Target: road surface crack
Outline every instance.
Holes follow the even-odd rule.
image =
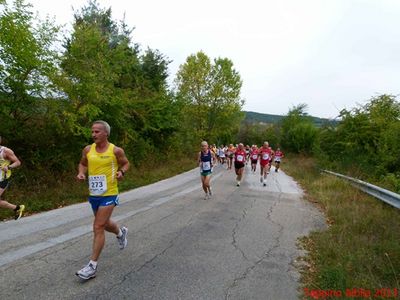
[[[167,247],[166,247],[161,251],[157,253],[151,258],[147,260],[141,265],[137,268],[129,272],[124,275],[121,281],[108,288],[107,289],[104,293],[100,294],[97,295],[97,297],[105,296],[105,295],[109,294],[116,288],[121,285],[126,281],[134,274],[139,272],[153,262],[166,253],[169,249],[173,247],[177,239],[182,235],[184,231],[188,229],[192,224],[194,216],[193,215],[184,227],[178,232],[174,238],[170,240]]]
[[[235,249],[236,250],[240,252],[244,260],[249,261],[248,257],[245,254],[243,250],[239,247],[237,237],[237,232],[242,221],[245,220],[245,219],[247,215],[247,211],[252,209],[256,200],[257,199],[254,199],[251,204],[249,208],[245,208],[242,212],[242,214],[238,221],[236,222],[234,227],[232,231],[232,241],[231,243]]]
[[[272,223],[278,226],[278,233],[276,237],[274,237],[275,240],[273,245],[266,251],[264,253],[261,257],[261,258],[256,261],[250,266],[246,268],[244,272],[239,275],[240,276],[235,277],[232,283],[227,289],[225,293],[225,299],[229,299],[230,295],[230,291],[237,286],[238,286],[241,281],[245,280],[250,273],[260,264],[267,258],[271,255],[274,250],[280,247],[280,238],[284,229],[284,228],[280,223],[273,220],[272,218],[273,210],[280,202],[281,195],[278,196],[278,201],[275,202],[270,208],[267,213],[267,220],[268,220]]]

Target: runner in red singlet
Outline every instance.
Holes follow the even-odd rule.
[[[256,171],[256,169],[258,161],[258,150],[256,145],[253,145],[250,154],[251,164],[251,168],[254,174]]]
[[[272,155],[272,152],[270,148],[269,150],[269,144],[268,142],[264,142],[263,147],[261,147],[259,151],[260,167],[261,167],[260,172],[261,178],[260,176],[260,181],[265,187],[266,185],[267,174],[269,173],[270,164],[270,159]]]

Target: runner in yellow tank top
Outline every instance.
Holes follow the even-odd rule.
[[[96,143],[93,143],[91,146],[89,151],[86,156],[89,163],[88,166],[89,183],[89,187],[90,195],[95,196],[103,196],[118,195],[118,184],[117,178],[118,164],[117,159],[114,153],[115,145],[110,143],[106,151],[102,153],[98,153],[96,150]]]
[[[111,232],[116,235],[120,249],[124,249],[127,244],[127,236],[128,230],[125,226],[120,228],[111,218],[114,207],[118,204],[118,188],[117,181],[123,179],[125,173],[129,167],[129,162],[125,154],[123,149],[112,144],[108,140],[110,133],[110,128],[109,124],[103,121],[95,121],[92,126],[92,137],[95,143],[87,146],[83,149],[81,160],[78,167],[79,171],[77,179],[83,182],[86,178],[86,173],[88,173],[89,191],[89,200],[95,217],[93,225],[94,237],[91,259],[87,265],[75,274],[82,279],[86,280],[96,276],[97,262],[105,242],[105,231]]]

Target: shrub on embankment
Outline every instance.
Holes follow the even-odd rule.
[[[322,168],[326,168],[371,182],[387,188],[397,193],[400,193],[400,105],[395,96],[387,95],[382,95],[373,98],[365,105],[349,110],[342,110],[340,114],[340,120],[337,126],[326,126],[320,130],[318,143],[315,148],[319,163]]]

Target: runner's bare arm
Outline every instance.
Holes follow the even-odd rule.
[[[84,148],[82,152],[82,156],[80,162],[78,166],[78,174],[76,178],[81,181],[85,180],[86,179],[86,175],[88,168],[87,154],[90,150],[90,145]]]
[[[21,163],[20,161],[11,149],[7,148],[6,147],[4,154],[5,154],[5,158],[11,162],[11,164],[5,167],[5,169],[8,169],[3,171],[7,171],[9,169],[13,169],[21,165]]]
[[[119,147],[115,147],[114,149],[114,153],[117,159],[119,170],[117,173],[117,178],[118,180],[122,179],[127,171],[128,171],[130,164],[127,158],[123,149]]]
[[[217,161],[215,153],[212,153],[213,166],[214,165],[215,165]]]

